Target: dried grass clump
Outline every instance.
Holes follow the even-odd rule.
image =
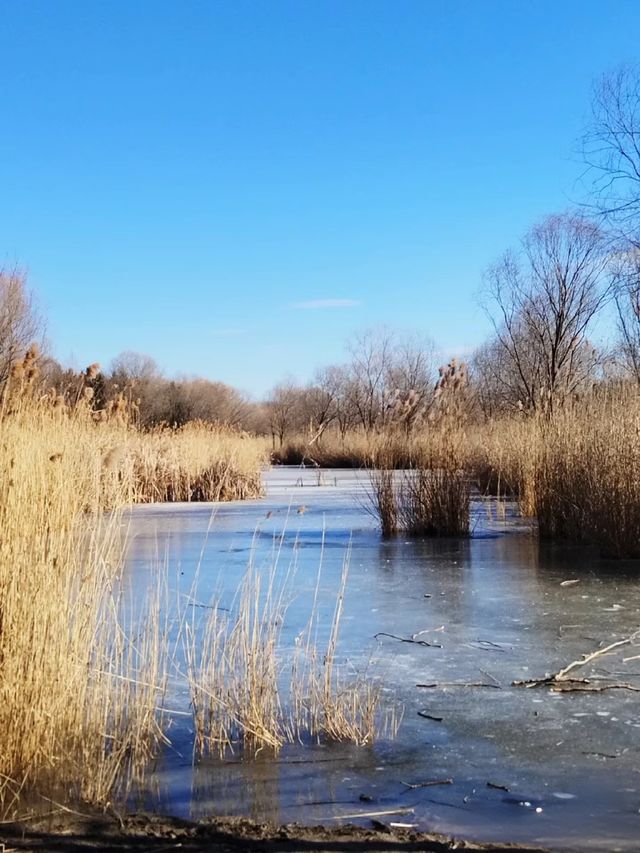
[[[551,538],[559,537],[595,544],[603,555],[619,558],[640,558],[640,397],[635,389],[627,389],[622,393],[607,395],[594,395],[559,413],[541,431],[541,443],[536,476],[536,512],[541,536]]]
[[[284,607],[281,592],[275,592],[273,571],[268,575],[265,589],[260,575],[250,566],[239,591],[236,616],[221,610],[215,601],[199,637],[194,626],[186,624],[186,653],[195,727],[195,749],[197,754],[221,752],[241,742],[249,753],[266,747],[277,750],[291,737],[282,712],[278,682],[277,647],[282,624]]]
[[[258,497],[262,494],[261,471],[268,457],[266,441],[230,429],[201,422],[191,422],[178,429],[160,428],[144,433],[138,433],[132,445],[132,475],[135,486],[134,500],[139,503],[174,501],[215,501],[238,500]]]
[[[203,422],[191,422],[178,429],[163,427],[149,431],[139,430],[137,404],[121,392],[101,409],[96,409],[95,383],[100,379],[100,367],[96,362],[70,378],[62,393],[53,389],[41,394],[37,348],[31,346],[23,360],[15,364],[3,397],[3,413],[9,417],[20,411],[28,403],[52,410],[87,429],[93,428],[93,448],[101,460],[101,502],[104,507],[118,506],[118,501],[141,503],[175,501],[221,501],[252,498],[261,496],[261,471],[268,459],[266,440],[226,427]]]
[[[348,741],[364,746],[383,734],[394,736],[399,721],[392,710],[388,713],[381,709],[379,687],[366,677],[343,677],[334,665],[347,576],[346,560],[326,648],[320,651],[316,643],[318,586],[315,593],[308,628],[298,638],[293,660],[287,661],[281,645],[281,634],[286,616],[286,581],[277,590],[275,586],[275,566],[262,578],[253,566],[249,567],[240,589],[235,616],[220,610],[215,602],[201,631],[188,623],[186,631],[186,655],[195,727],[195,752],[200,755],[242,748],[249,756],[265,748],[277,752],[286,744],[311,738]]]
[[[391,442],[381,448],[374,458],[370,478],[369,507],[379,522],[383,535],[388,536],[400,532],[418,536],[463,536],[469,534],[470,512],[470,484],[464,469],[464,437],[462,432],[452,432],[440,429],[429,434],[429,445],[425,440],[420,450],[416,451],[407,466],[402,471],[397,463],[395,444]]]
[[[478,424],[467,431],[468,440],[466,466],[468,473],[479,492],[484,495],[517,499],[523,516],[534,516],[536,512],[536,473],[542,440],[543,418],[518,413],[512,416],[505,416],[484,424]]]
[[[635,386],[595,390],[583,398],[565,402],[564,406],[549,414],[519,415],[503,418],[477,428],[470,433],[469,468],[480,488],[488,493],[517,497],[522,514],[537,518],[540,535],[545,538],[556,538],[595,545],[603,555],[620,558],[640,558],[640,394]]]
[[[349,553],[343,563],[341,580],[336,599],[326,647],[321,649],[316,640],[318,633],[318,616],[316,604],[318,596],[319,574],[314,599],[314,605],[306,631],[298,638],[298,650],[292,672],[291,689],[294,729],[299,739],[306,736],[350,743],[362,746],[372,743],[375,739],[395,737],[401,717],[393,706],[382,707],[382,698],[380,684],[365,673],[342,673],[336,665],[336,660],[348,573]]]

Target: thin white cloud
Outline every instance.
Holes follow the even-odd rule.
[[[358,306],[362,303],[358,300],[342,298],[325,298],[323,299],[316,299],[298,302],[291,305],[290,307],[296,310],[311,310],[332,309],[349,308]]]
[[[220,329],[214,329],[211,334],[218,337],[226,337],[239,336],[245,333],[243,329],[237,328],[222,328]]]

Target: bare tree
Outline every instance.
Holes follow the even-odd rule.
[[[124,351],[112,360],[107,392],[110,396],[120,393],[131,403],[137,407],[137,415],[140,425],[148,426],[162,419],[158,410],[161,399],[161,387],[164,381],[160,370],[154,359],[147,355],[133,351]]]
[[[600,229],[591,221],[579,215],[552,215],[530,230],[523,240],[519,252],[508,252],[488,271],[485,307],[494,325],[497,341],[503,350],[509,370],[515,377],[522,404],[529,409],[552,409],[556,402],[575,390],[588,378],[594,367],[596,355],[586,336],[595,317],[611,295],[611,281],[608,271],[609,256],[605,239]]]
[[[587,174],[593,179],[590,188],[598,209],[617,230],[638,243],[640,227],[640,64],[623,66],[599,79],[593,87],[591,120],[583,139],[583,156],[588,167]]]
[[[183,382],[185,395],[189,408],[190,418],[202,420],[234,427],[246,427],[248,418],[249,403],[245,395],[236,389],[222,382],[196,378]]]
[[[348,385],[348,395],[359,423],[366,432],[370,432],[382,422],[387,404],[388,378],[393,362],[394,342],[392,334],[384,328],[367,330],[355,336],[348,346],[351,357]]]
[[[317,371],[314,381],[305,388],[302,402],[303,410],[303,417],[309,425],[310,437],[310,444],[318,441],[326,429],[338,418],[344,390],[345,370],[338,366],[328,366]]]
[[[517,407],[522,398],[521,381],[504,347],[497,338],[493,337],[482,345],[474,352],[470,366],[470,374],[471,392],[479,410],[485,419],[490,419],[496,415]]]
[[[159,367],[153,358],[147,355],[134,351],[124,351],[113,359],[111,365],[111,376],[115,379],[120,378],[123,384],[133,382],[147,382],[159,378],[161,374]]]
[[[640,386],[640,249],[628,243],[627,251],[622,251],[617,254],[614,263],[615,287],[615,300],[618,316],[619,348],[623,369],[634,378]]]
[[[286,435],[300,426],[300,409],[301,389],[289,380],[276,385],[272,390],[266,403],[268,414],[269,424],[274,446],[276,437],[278,438],[279,446],[283,446]]]
[[[42,324],[34,305],[33,298],[27,287],[25,276],[17,270],[7,271],[0,270],[0,388],[4,387],[10,374],[13,364],[24,355],[28,347],[42,333]]]

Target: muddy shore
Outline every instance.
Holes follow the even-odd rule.
[[[139,853],[168,853],[175,850],[181,853],[237,853],[241,851],[261,851],[265,853],[305,853],[336,853],[340,851],[392,853],[396,851],[423,851],[427,853],[442,853],[453,850],[486,851],[490,853],[544,853],[542,848],[527,846],[476,843],[434,834],[417,833],[407,829],[391,827],[381,824],[369,829],[353,825],[329,828],[323,826],[309,827],[292,824],[280,826],[268,823],[256,823],[238,818],[220,819],[197,823],[173,818],[145,814],[121,815],[98,813],[82,815],[64,813],[38,820],[11,823],[0,826],[0,837],[5,853],[24,850],[81,852],[86,851],[135,851]]]

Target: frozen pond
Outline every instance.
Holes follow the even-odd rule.
[[[293,578],[283,637],[291,641],[306,623],[321,562],[320,606],[332,611],[345,557],[350,552],[348,582],[339,650],[340,660],[356,669],[367,666],[383,680],[386,702],[401,702],[405,713],[396,740],[361,748],[339,744],[286,747],[278,757],[208,759],[193,765],[191,718],[177,714],[168,733],[172,743],[158,766],[154,807],[170,814],[200,818],[216,814],[246,815],[254,819],[333,824],[340,815],[398,808],[413,808],[413,814],[382,819],[478,839],[525,841],[564,850],[637,850],[640,833],[640,694],[622,688],[598,693],[562,693],[511,686],[511,681],[553,673],[580,656],[631,634],[639,627],[640,588],[637,564],[612,565],[577,550],[541,546],[529,528],[513,518],[499,519],[492,504],[477,501],[472,504],[473,534],[470,539],[383,540],[364,505],[362,472],[279,468],[266,473],[267,496],[262,500],[214,505],[153,505],[132,510],[127,574],[135,591],[153,584],[158,560],[168,565],[170,595],[205,604],[216,590],[228,608],[251,557],[258,569],[274,565]],[[640,653],[635,645],[596,660],[588,672],[640,686],[640,661],[623,660]],[[165,703],[172,709],[188,711],[187,686],[174,677]],[[415,636],[440,645],[429,647],[376,636],[380,632],[406,638]],[[408,786],[450,779],[451,784],[412,788]]]

